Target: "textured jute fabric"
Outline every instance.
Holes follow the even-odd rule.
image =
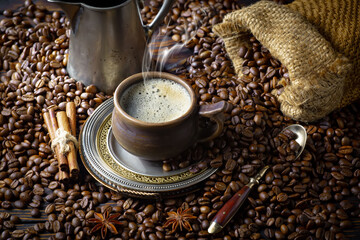
[[[242,64],[244,60],[238,56],[238,51],[241,45],[250,46],[249,38],[250,34],[254,35],[271,53],[274,57],[278,59],[287,67],[291,83],[285,87],[284,91],[278,98],[283,114],[297,120],[309,122],[323,117],[332,111],[353,102],[360,97],[360,1],[354,0],[297,0],[288,5],[279,5],[271,1],[261,1],[248,7],[235,11],[225,16],[223,22],[213,27],[213,31],[224,40],[225,46],[237,73],[241,75]]]

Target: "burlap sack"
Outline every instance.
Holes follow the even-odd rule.
[[[278,97],[283,114],[297,120],[308,122],[320,119],[332,111],[353,102],[360,97],[360,1],[356,0],[296,0],[288,5],[279,5],[271,1],[262,1],[245,8],[233,12],[225,16],[223,22],[213,27],[213,31],[224,40],[226,49],[232,61],[237,73],[241,75],[241,68],[243,60],[238,55],[239,47],[244,44],[250,46],[248,41],[250,33],[256,37],[271,53],[274,57],[280,60],[288,69],[291,84],[285,87],[284,92]]]

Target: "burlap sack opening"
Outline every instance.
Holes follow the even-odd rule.
[[[297,120],[308,122],[320,119],[332,111],[348,104],[359,98],[360,94],[360,72],[355,72],[355,67],[360,68],[360,42],[359,38],[360,20],[360,4],[355,0],[298,0],[288,5],[279,5],[271,1],[262,1],[226,15],[223,22],[213,27],[213,31],[224,40],[225,46],[237,73],[241,76],[241,71],[243,59],[238,56],[238,51],[241,45],[250,46],[249,39],[250,33],[256,37],[271,53],[274,57],[280,60],[288,69],[291,84],[285,87],[284,92],[278,97],[283,114]]]

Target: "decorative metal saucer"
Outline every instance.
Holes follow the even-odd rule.
[[[208,168],[198,173],[191,173],[188,168],[166,172],[162,170],[162,162],[157,162],[145,161],[123,149],[117,142],[112,133],[111,124],[111,115],[114,107],[112,97],[99,106],[87,120],[82,129],[80,135],[80,155],[85,167],[92,176],[101,183],[114,190],[132,195],[147,197],[159,197],[159,195],[177,194],[186,193],[195,187],[194,185],[204,180],[214,173],[217,170],[213,168]]]

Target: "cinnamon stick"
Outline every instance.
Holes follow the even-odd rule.
[[[54,130],[51,125],[51,122],[49,112],[44,112],[43,115],[44,121],[45,123],[50,136],[50,139],[53,140],[55,136],[55,134]]]
[[[77,156],[74,144],[73,142],[69,142],[68,145],[69,143],[70,150],[67,156],[70,172],[70,176],[71,178],[75,178],[78,176],[79,172],[79,167],[77,161]],[[60,128],[70,133],[71,132],[69,123],[68,118],[65,111],[59,111],[58,113],[57,111],[56,117]]]
[[[69,177],[68,173],[64,171],[60,171],[59,174],[59,181],[64,184],[67,184],[69,181]]]
[[[71,133],[76,139],[76,107],[74,102],[68,102],[66,105],[66,114],[69,120],[71,132]]]
[[[51,140],[54,140],[56,136],[56,131],[58,128],[58,123],[57,125],[54,109],[49,109],[49,111],[44,113],[43,115],[45,123],[47,127]],[[62,171],[67,171],[68,169],[68,163],[67,159],[65,155],[61,153],[59,146],[56,146],[55,149],[55,153],[58,159],[59,169]]]

